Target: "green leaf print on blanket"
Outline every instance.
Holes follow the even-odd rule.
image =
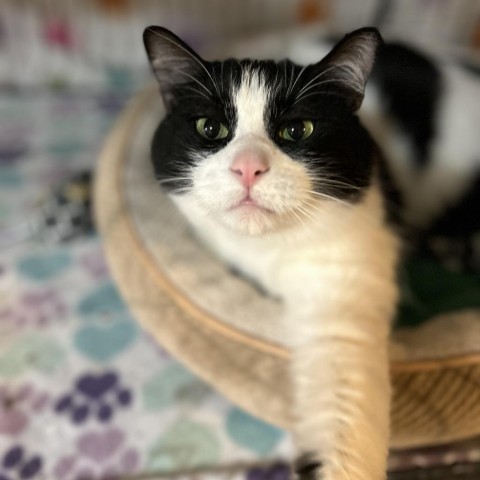
[[[187,470],[200,467],[204,467],[213,465],[217,463],[220,457],[221,450],[220,442],[214,429],[204,424],[184,419],[177,422],[161,437],[153,444],[150,450],[148,458],[148,469],[154,471],[171,471],[176,469]]]
[[[143,389],[143,402],[146,409],[150,411],[155,411],[164,409],[180,402],[195,405],[201,403],[211,392],[211,388],[178,363],[172,363],[164,368],[161,372],[157,373],[148,380]]]
[[[46,373],[50,373],[61,364],[65,355],[64,351],[59,344],[46,335],[31,333],[27,333],[15,341],[0,358],[0,377],[7,378],[13,377],[19,375],[28,369],[32,369]]]

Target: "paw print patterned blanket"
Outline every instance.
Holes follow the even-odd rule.
[[[198,479],[287,480],[293,452],[288,434],[249,415],[230,403],[180,365],[138,327],[119,295],[108,272],[100,242],[94,231],[90,214],[90,178],[103,138],[127,99],[127,94],[104,93],[67,94],[2,92],[0,96],[0,480],[58,480],[134,478],[138,475],[194,477]],[[463,474],[457,478],[479,478],[480,441],[460,445],[412,452],[395,452],[391,459],[391,479],[416,478],[453,478],[456,471]],[[464,469],[454,471],[447,465],[462,464]]]
[[[99,240],[93,231],[89,211],[89,179],[104,137],[127,98],[126,94],[46,95],[0,95],[0,476],[1,480],[26,479],[70,480],[118,478],[123,475],[194,470],[254,464],[288,458],[290,451],[288,435],[251,417],[227,402],[180,365],[140,330],[130,315],[109,276]]]

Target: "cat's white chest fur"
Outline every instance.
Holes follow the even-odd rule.
[[[359,203],[355,205],[331,202],[316,212],[302,224],[276,232],[256,237],[242,234],[231,230],[205,215],[204,211],[189,198],[181,195],[173,197],[176,204],[194,227],[197,234],[210,249],[227,263],[263,286],[268,292],[285,300],[295,302],[304,296],[310,287],[316,296],[322,291],[326,298],[330,297],[329,288],[335,289],[339,286],[322,282],[323,273],[331,274],[333,269],[337,269],[339,277],[344,270],[346,277],[352,269],[380,269],[389,279],[393,272],[388,272],[395,260],[397,249],[397,239],[390,231],[384,228],[382,196],[377,185],[373,185]],[[318,284],[302,284],[308,279]]]

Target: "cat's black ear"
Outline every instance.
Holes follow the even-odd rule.
[[[318,64],[324,73],[322,80],[328,80],[333,83],[332,87],[340,87],[349,101],[350,105],[354,111],[359,109],[363,100],[365,88],[367,81],[372,69],[378,49],[383,45],[383,40],[378,30],[374,28],[367,27],[356,30],[344,37],[322,61]]]
[[[174,90],[176,86],[189,82],[194,75],[201,69],[205,69],[204,62],[199,55],[195,52],[184,42],[174,34],[165,28],[157,26],[151,26],[146,28],[143,34],[143,39],[146,51],[153,71],[160,85],[160,89],[165,105],[169,110],[174,99]]]

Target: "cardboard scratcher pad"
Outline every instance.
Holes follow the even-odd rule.
[[[147,89],[133,100],[109,136],[99,162],[95,192],[96,217],[113,275],[134,316],[153,337],[193,371],[238,405],[270,423],[288,428],[290,421],[290,403],[288,371],[289,351],[278,322],[281,306],[278,301],[263,296],[249,284],[229,271],[196,241],[185,222],[154,180],[149,158],[151,135],[162,114],[162,108],[156,89]],[[457,440],[480,434],[480,309],[463,308],[447,314],[437,313],[433,318],[417,327],[401,328],[395,331],[391,349],[391,367],[394,392],[392,414],[393,429],[391,447],[409,447]]]

